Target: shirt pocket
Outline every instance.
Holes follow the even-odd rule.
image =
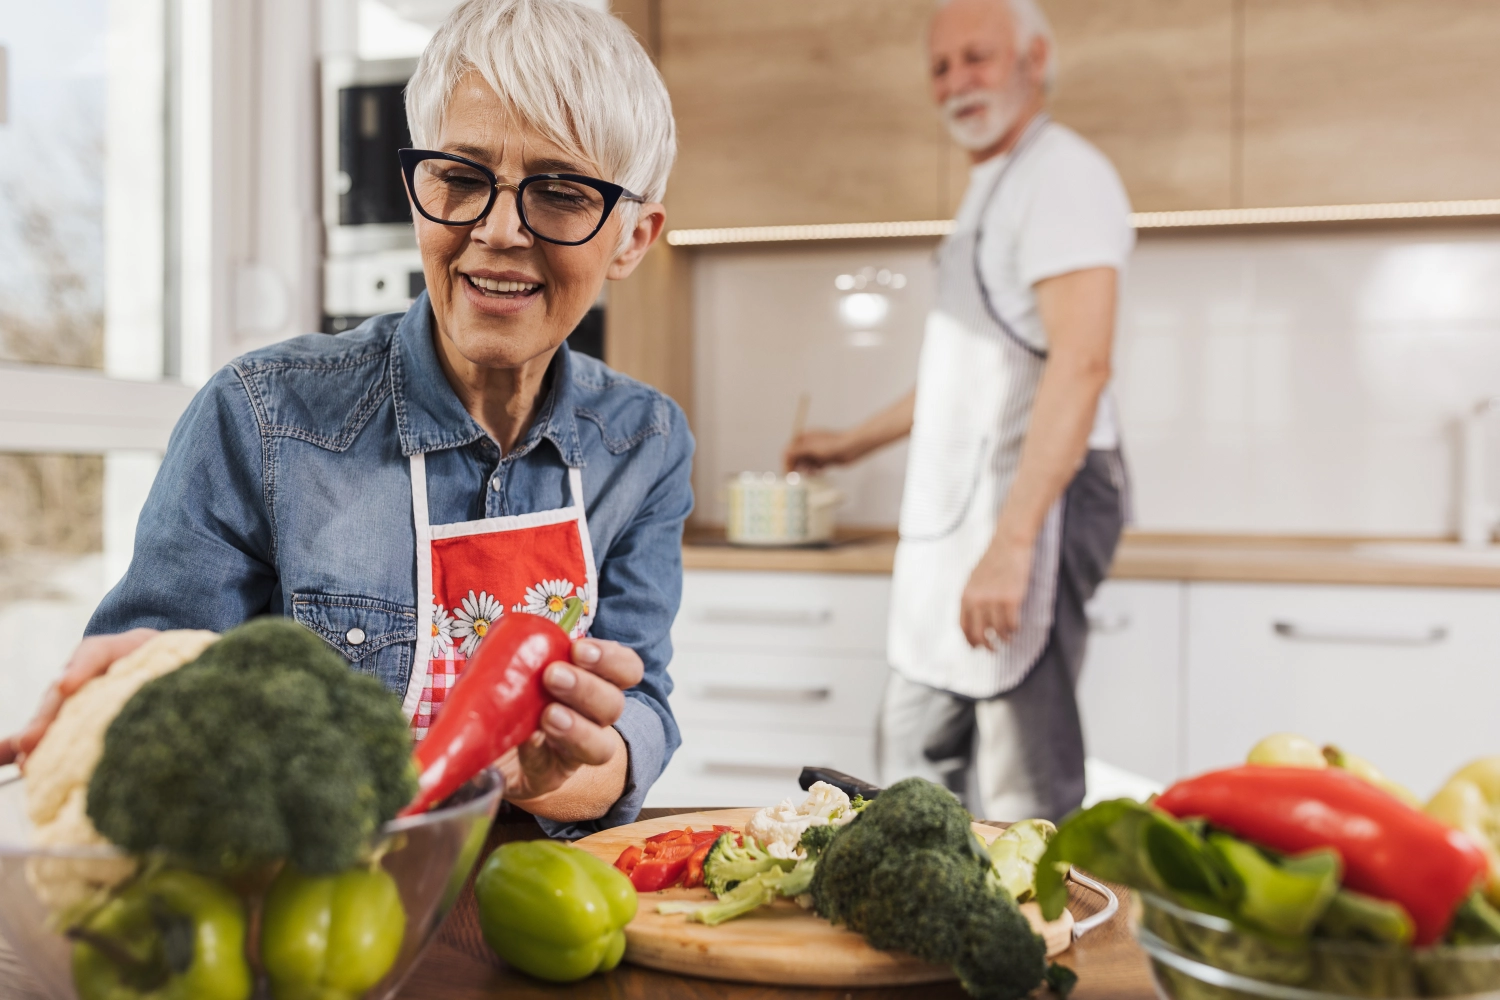
[[[414,608],[378,599],[351,595],[296,593],[292,597],[293,616],[297,621],[322,637],[359,672],[376,677],[389,690],[399,696],[404,695],[410,672],[416,637],[416,616]]]

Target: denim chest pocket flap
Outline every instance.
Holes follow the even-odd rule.
[[[317,633],[353,664],[364,672],[377,672],[371,668],[378,652],[389,647],[415,642],[416,636],[416,616],[413,608],[373,598],[343,595],[296,593],[292,599],[295,620]]]

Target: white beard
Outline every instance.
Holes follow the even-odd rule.
[[[971,151],[983,150],[997,143],[1015,123],[1024,106],[1024,95],[1019,88],[1014,87],[1004,91],[990,90],[973,92],[949,98],[943,105],[944,121],[953,140],[964,149]],[[976,107],[982,108],[981,113],[960,117],[959,112]]]

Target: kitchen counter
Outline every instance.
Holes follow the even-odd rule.
[[[1454,544],[1406,539],[1340,538],[1176,534],[1127,532],[1119,547],[1111,574],[1112,578],[1234,582],[1500,588],[1500,554],[1468,556]],[[683,556],[685,569],[890,574],[897,540],[894,530],[844,530],[831,545],[812,548],[746,548],[727,545],[720,531],[691,528],[684,539]]]
[[[483,945],[471,881],[434,942],[399,994],[400,1000],[471,1000],[499,996],[520,1000],[568,997],[630,1000],[842,1000],[851,994],[848,989],[782,988],[691,978],[623,964],[608,976],[596,976],[567,987],[544,983],[511,971]],[[1156,1000],[1144,953],[1136,945],[1128,927],[1129,891],[1113,886],[1122,901],[1119,915],[1076,942],[1059,960],[1079,971],[1080,980],[1071,1000]],[[859,1000],[967,1000],[967,994],[955,982],[896,988],[862,988],[856,991]],[[527,814],[502,808],[481,857],[502,842],[542,838],[541,830]],[[693,809],[647,809],[642,818],[697,811]]]

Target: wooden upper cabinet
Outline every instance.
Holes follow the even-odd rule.
[[[1058,78],[1050,104],[1054,117],[1092,141],[1113,161],[1124,182],[1136,211],[1217,208],[1232,204],[1234,178],[1233,47],[1233,0],[1043,0],[1042,5],[1052,23],[1057,42]]]
[[[677,228],[930,219],[947,215],[942,196],[947,142],[926,83],[925,26],[932,0],[661,0],[658,17],[659,63],[673,100],[680,141],[679,158],[668,189],[668,227]]]
[[[1259,206],[1492,198],[1500,193],[1500,7],[1491,0],[1244,0],[1244,204]]]

